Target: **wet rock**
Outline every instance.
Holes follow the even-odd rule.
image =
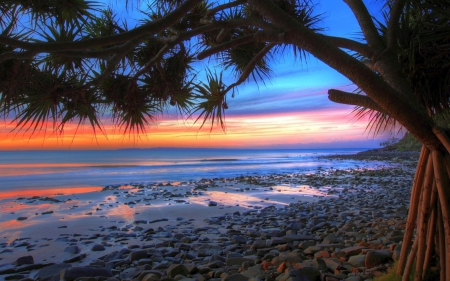
[[[104,251],[105,249],[105,247],[103,245],[97,244],[95,245],[91,248],[91,251]]]
[[[30,256],[24,256],[17,259],[13,262],[14,265],[19,266],[23,265],[34,264],[34,259],[33,257],[29,255]]]
[[[62,262],[66,263],[71,263],[80,261],[84,259],[87,255],[85,253],[81,253],[83,254],[77,255],[75,256],[67,259]]]
[[[67,252],[73,254],[77,254],[82,250],[76,245],[73,245],[69,246],[65,248],[64,248],[63,252]]]
[[[54,264],[41,269],[34,275],[35,278],[39,277],[40,279],[44,279],[50,277],[54,275],[58,275],[58,278],[61,271],[71,267],[71,265],[69,264]]]

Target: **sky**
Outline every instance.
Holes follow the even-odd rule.
[[[53,132],[50,125],[46,131],[34,132],[14,131],[14,124],[9,120],[4,120],[0,129],[0,150],[57,149],[113,149],[133,147],[143,148],[162,147],[265,148],[369,148],[378,147],[380,142],[390,137],[388,133],[375,136],[366,129],[368,122],[364,119],[357,120],[351,112],[354,107],[334,103],[328,100],[327,91],[331,88],[351,91],[355,88],[349,80],[311,56],[305,61],[301,62],[288,55],[273,62],[273,78],[263,84],[250,82],[240,86],[234,99],[228,96],[227,101],[229,108],[226,112],[226,131],[216,128],[211,131],[208,123],[200,130],[200,124],[194,124],[194,118],[188,118],[174,112],[163,115],[147,129],[146,133],[138,136],[125,135],[106,120],[103,122],[105,134],[98,132],[94,134],[89,126],[76,127],[76,124],[67,125],[63,134]],[[358,26],[349,9],[343,1],[329,0],[322,0],[316,8],[317,13],[323,13],[324,19],[325,34],[358,38]],[[381,7],[373,1],[365,1],[371,12],[376,13]],[[206,62],[199,62],[198,67],[215,68]],[[111,1],[114,8],[123,1]],[[233,80],[229,76],[224,82]]]

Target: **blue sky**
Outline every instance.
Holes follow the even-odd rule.
[[[273,70],[273,78],[263,83],[248,82],[240,86],[234,98],[227,97],[229,108],[226,112],[227,120],[227,133],[215,129],[211,134],[208,129],[199,131],[197,125],[193,125],[193,120],[186,120],[175,114],[165,114],[158,124],[149,129],[150,134],[142,139],[136,146],[145,147],[160,146],[165,143],[175,147],[182,140],[190,146],[198,147],[244,146],[300,148],[341,147],[376,147],[383,140],[389,137],[387,133],[374,137],[365,131],[367,121],[355,120],[351,114],[353,107],[334,103],[327,99],[327,89],[336,88],[351,91],[356,89],[348,79],[310,55],[305,61],[296,60],[291,53],[286,52],[285,56],[277,58],[272,64]],[[344,1],[330,0],[317,1],[316,13],[324,15],[323,26],[325,34],[357,39],[359,30],[358,24]],[[139,18],[139,14],[131,9],[133,5],[126,11],[124,1],[104,1],[111,4],[114,10],[119,11],[117,15],[133,19]],[[364,1],[373,15],[379,17],[380,3],[375,1]],[[206,68],[221,71],[209,61],[203,61],[196,64],[199,70]],[[90,138],[79,135],[70,142],[75,146],[78,141],[81,147],[86,144],[85,140]],[[225,72],[225,82],[231,83],[233,76]],[[199,72],[198,79],[205,77],[203,72]],[[122,138],[122,146],[130,146]],[[95,146],[92,136],[90,143]],[[121,146],[114,142],[113,147]],[[153,139],[161,139],[154,143]],[[5,141],[11,140],[10,135]],[[141,7],[146,1],[141,1]],[[0,142],[0,147],[6,144]],[[109,141],[115,138],[110,136]]]

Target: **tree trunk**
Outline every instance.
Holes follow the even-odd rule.
[[[414,276],[414,280],[418,281],[426,279],[426,275],[432,265],[440,269],[440,280],[450,280],[450,183],[449,179],[450,171],[450,156],[448,151],[436,149],[430,152],[425,146],[422,149],[414,180],[414,184],[411,196],[410,206],[397,273],[403,276],[402,280],[408,280],[410,274],[414,263],[416,264]],[[433,130],[438,134],[445,134],[442,136],[438,136],[441,140],[447,138],[446,134],[441,130]],[[411,248],[411,241],[415,231],[415,234],[413,246]]]

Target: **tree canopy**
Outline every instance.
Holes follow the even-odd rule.
[[[379,21],[372,18],[362,0],[345,0],[361,27],[361,40],[328,36],[322,33],[321,16],[314,12],[315,3],[309,0],[241,0],[219,1],[193,0],[149,1],[136,26],[130,27],[127,20],[118,18],[116,11],[97,2],[84,0],[61,1],[1,1],[0,36],[0,112],[4,117],[12,116],[17,123],[17,129],[40,130],[47,120],[52,122],[54,129],[62,130],[67,122],[88,123],[98,130],[102,130],[101,118],[110,118],[125,132],[142,132],[158,114],[173,106],[187,116],[196,115],[203,126],[207,121],[224,127],[223,114],[228,107],[227,97],[232,96],[238,86],[249,79],[264,80],[271,76],[270,58],[291,52],[300,57],[311,54],[346,76],[357,85],[362,92],[350,93],[330,89],[329,96],[331,100],[357,106],[356,110],[359,115],[369,114],[377,130],[398,122],[419,137],[431,133],[425,129],[417,130],[413,127],[431,128],[431,115],[443,115],[448,107],[449,95],[449,36],[449,11],[444,0],[407,0],[385,1],[385,20]],[[192,64],[201,59],[214,60],[215,65],[232,72],[236,79],[229,86],[223,82],[221,71],[207,70],[207,81],[197,81]],[[142,0],[137,4],[126,1],[127,9],[137,9],[145,4]],[[421,141],[437,144],[437,140],[426,140],[423,136]],[[404,108],[412,109],[406,114]]]

